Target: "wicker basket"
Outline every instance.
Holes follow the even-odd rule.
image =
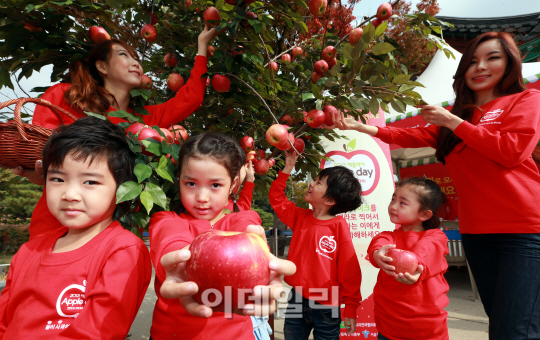
[[[50,108],[61,120],[60,114],[66,115],[74,120],[78,119],[67,111],[45,100],[37,98],[20,98],[6,101],[0,104],[0,109],[16,103],[14,114],[14,120],[4,123],[0,123],[0,167],[7,168],[14,168],[18,166],[22,166],[28,169],[34,169],[36,161],[42,158],[42,149],[53,130],[39,126],[22,122],[20,111],[24,103],[33,103]]]

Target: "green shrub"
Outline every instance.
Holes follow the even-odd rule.
[[[0,225],[0,251],[3,252],[3,255],[14,254],[18,251],[21,246],[29,240],[29,230],[28,225]]]

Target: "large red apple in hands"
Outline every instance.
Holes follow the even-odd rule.
[[[174,139],[174,143],[180,145],[180,142],[183,141],[187,140],[188,136],[189,136],[187,131],[183,126],[179,125],[173,125],[169,130],[173,135]]]
[[[324,60],[318,60],[314,65],[314,71],[320,75],[323,76],[328,70],[328,63]]]
[[[170,74],[167,80],[167,84],[170,90],[177,93],[184,84],[184,79],[180,74],[176,73],[171,73],[173,74]]]
[[[358,43],[363,33],[363,29],[359,27],[354,29],[350,32],[350,33],[348,38],[351,45],[354,45]]]
[[[142,75],[141,80],[140,87],[144,89],[151,89],[153,85],[152,79],[145,75]]]
[[[230,79],[223,75],[217,74],[213,76],[212,81],[212,85],[213,87],[216,91],[221,93],[226,92],[229,90],[231,83]]]
[[[246,153],[251,151],[255,149],[254,143],[254,139],[252,137],[248,136],[243,136],[245,137],[242,137],[239,143],[240,146]]]
[[[210,6],[212,7],[210,7],[204,11],[203,16],[204,21],[208,26],[210,28],[217,26],[221,20],[221,17],[216,7]],[[213,23],[207,22],[209,21],[213,21]]]
[[[307,123],[310,127],[315,128],[317,128],[325,124],[326,118],[324,111],[315,109],[309,112],[307,116]]]
[[[190,248],[191,256],[186,265],[187,280],[195,282],[198,286],[198,292],[193,295],[194,300],[211,308],[215,311],[226,312],[230,313],[242,308],[244,304],[252,304],[250,290],[259,285],[268,285],[270,277],[269,263],[270,255],[267,245],[259,236],[249,233],[215,230],[210,230],[199,235],[191,244]]]
[[[376,14],[378,19],[382,21],[386,20],[392,16],[392,6],[388,3],[384,3],[379,6]]]
[[[322,57],[327,63],[332,61],[336,56],[336,51],[335,47],[330,45],[325,48],[324,49],[322,52]]]
[[[334,107],[330,105],[328,105],[324,107],[323,110],[325,114],[325,122],[324,124],[328,126],[332,126],[333,124],[333,118],[338,112],[338,110]]]
[[[325,13],[327,5],[327,0],[310,0],[308,6],[310,11],[313,16],[317,17],[322,15]]]
[[[154,42],[157,38],[157,32],[156,28],[152,25],[151,24],[147,24],[143,26],[141,30],[141,33],[144,39],[149,42]]]
[[[394,270],[396,274],[403,273],[408,273],[412,276],[416,271],[418,266],[418,262],[417,257],[413,252],[397,249],[388,249],[386,252],[386,256],[392,258],[392,261],[386,262],[390,265],[394,266],[396,270]]]
[[[111,37],[107,31],[102,27],[96,26],[92,26],[89,31],[89,37],[91,42],[96,45],[107,40],[111,40]],[[26,23],[25,26],[26,28]]]
[[[266,132],[266,138],[267,140],[272,146],[276,146],[284,143],[287,139],[288,133],[287,129],[284,125],[278,124],[273,124],[275,125],[270,126]]]

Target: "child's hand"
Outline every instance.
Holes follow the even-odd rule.
[[[198,39],[198,55],[205,56],[207,56],[207,50],[209,42],[218,34],[214,28],[209,29],[207,25],[204,25],[204,27],[201,33],[199,34]]]
[[[417,282],[420,276],[423,271],[423,266],[418,264],[417,271],[412,275],[408,273],[403,273],[395,274],[395,278],[398,282],[411,285]]]
[[[285,151],[286,157],[285,162],[285,166],[282,172],[286,174],[290,174],[292,170],[293,170],[298,156],[296,152],[290,152],[287,150]]]
[[[290,261],[280,259],[271,254],[270,257],[271,257],[269,265],[270,271],[270,278],[268,286],[258,286],[254,287],[254,301],[261,302],[254,304],[244,306],[244,314],[252,316],[266,316],[274,313],[276,309],[276,294],[284,289],[281,277],[283,275],[289,276],[294,274],[296,271],[296,267],[294,263]],[[256,234],[264,240],[266,240],[264,229],[260,226],[250,225],[245,231]]]
[[[246,177],[246,181],[251,182],[253,183],[255,180],[255,176],[254,169],[252,161],[249,161],[245,166]]]
[[[386,263],[392,260],[391,258],[386,256],[387,249],[391,249],[396,247],[396,245],[390,244],[383,246],[379,249],[373,252],[372,257],[374,261],[383,271],[389,275],[394,276],[396,275],[395,271],[395,267]]]
[[[352,319],[350,318],[344,317],[344,324],[346,328],[347,335],[350,335],[355,332],[356,326],[356,319]]]
[[[212,309],[204,305],[199,304],[193,299],[192,295],[198,292],[198,287],[196,283],[187,280],[186,269],[186,263],[190,257],[189,245],[185,247],[185,248],[165,254],[161,259],[161,264],[165,270],[166,274],[166,278],[161,287],[160,292],[163,297],[169,299],[178,299],[186,311],[195,316],[206,317],[210,317],[212,314]]]

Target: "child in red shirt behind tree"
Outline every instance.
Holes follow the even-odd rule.
[[[269,196],[270,202],[279,219],[294,231],[289,250],[288,259],[297,265],[297,273],[284,279],[293,288],[289,297],[289,303],[286,313],[284,332],[286,340],[307,339],[313,328],[314,339],[340,339],[340,304],[345,303],[344,318],[347,334],[354,333],[356,325],[356,312],[361,300],[360,288],[361,280],[360,266],[352,242],[349,227],[345,219],[335,215],[357,209],[361,203],[361,185],[349,169],[339,166],[322,170],[318,177],[309,186],[305,199],[314,209],[299,208],[285,196],[286,181],[294,167],[297,157],[296,153],[287,152],[285,166],[271,186]]]
[[[447,313],[444,309],[449,303],[447,295],[449,287],[443,275],[448,267],[445,257],[448,252],[448,238],[438,227],[440,222],[435,213],[439,207],[442,197],[440,187],[431,180],[414,177],[402,180],[397,185],[388,209],[391,223],[401,224],[400,228],[394,231],[383,232],[374,237],[368,248],[369,260],[374,266],[381,269],[374,289],[375,319],[379,340],[411,340],[415,339],[448,340]],[[387,263],[393,260],[385,254],[392,248],[413,252],[417,257],[419,265],[414,274],[395,272],[395,267]]]

